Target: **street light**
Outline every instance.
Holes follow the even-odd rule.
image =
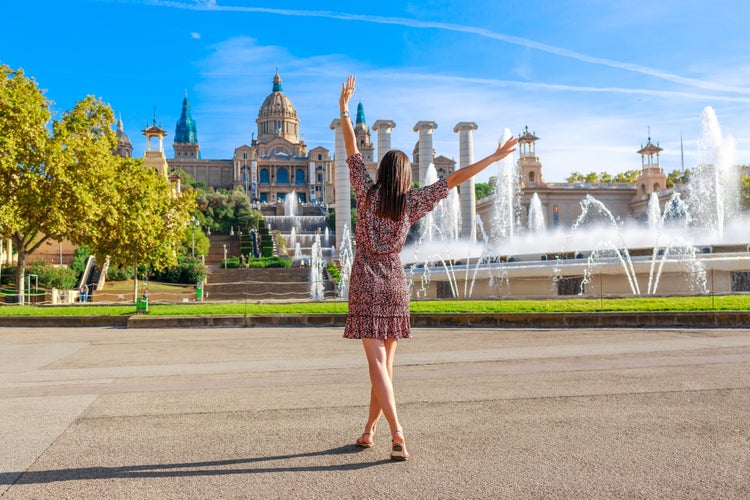
[[[196,220],[195,216],[191,216],[192,239],[192,256],[194,259],[195,255],[195,228],[200,225],[200,221]]]
[[[225,244],[223,245],[224,253],[224,267],[226,270],[227,266],[227,245]]]

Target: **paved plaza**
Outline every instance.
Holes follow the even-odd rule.
[[[383,498],[750,498],[750,329],[414,329],[415,338],[399,343],[395,387],[411,460],[405,464],[388,461],[389,431],[382,419],[373,449],[360,450],[352,444],[363,428],[370,387],[361,343],[342,339],[341,328],[218,328],[212,329],[0,328],[0,495],[3,499],[28,498]]]

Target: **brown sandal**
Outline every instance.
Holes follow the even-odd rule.
[[[405,442],[399,443],[392,441],[392,450],[389,458],[393,461],[407,461],[409,456],[406,450]],[[403,432],[399,430],[396,434],[400,433],[403,437]]]
[[[355,444],[359,447],[362,448],[370,448],[374,446],[374,434],[368,433],[363,433],[357,440]],[[364,440],[365,436],[369,436],[370,437],[370,441]]]

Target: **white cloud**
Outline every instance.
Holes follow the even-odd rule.
[[[201,38],[201,34],[197,32],[191,32],[190,34],[191,38],[195,39],[197,40]]]

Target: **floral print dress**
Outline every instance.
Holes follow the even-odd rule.
[[[361,154],[357,153],[347,159],[350,171],[350,180],[357,200],[356,249],[349,285],[349,309],[343,337],[352,339],[369,338],[410,338],[409,293],[408,284],[399,255],[406,239],[410,226],[432,210],[440,201],[448,196],[447,180],[442,179],[429,186],[413,189],[407,195],[407,206],[403,219],[396,221],[376,216],[380,201],[380,190],[376,189],[370,196],[369,205],[365,202],[369,190],[374,184],[367,171]]]

